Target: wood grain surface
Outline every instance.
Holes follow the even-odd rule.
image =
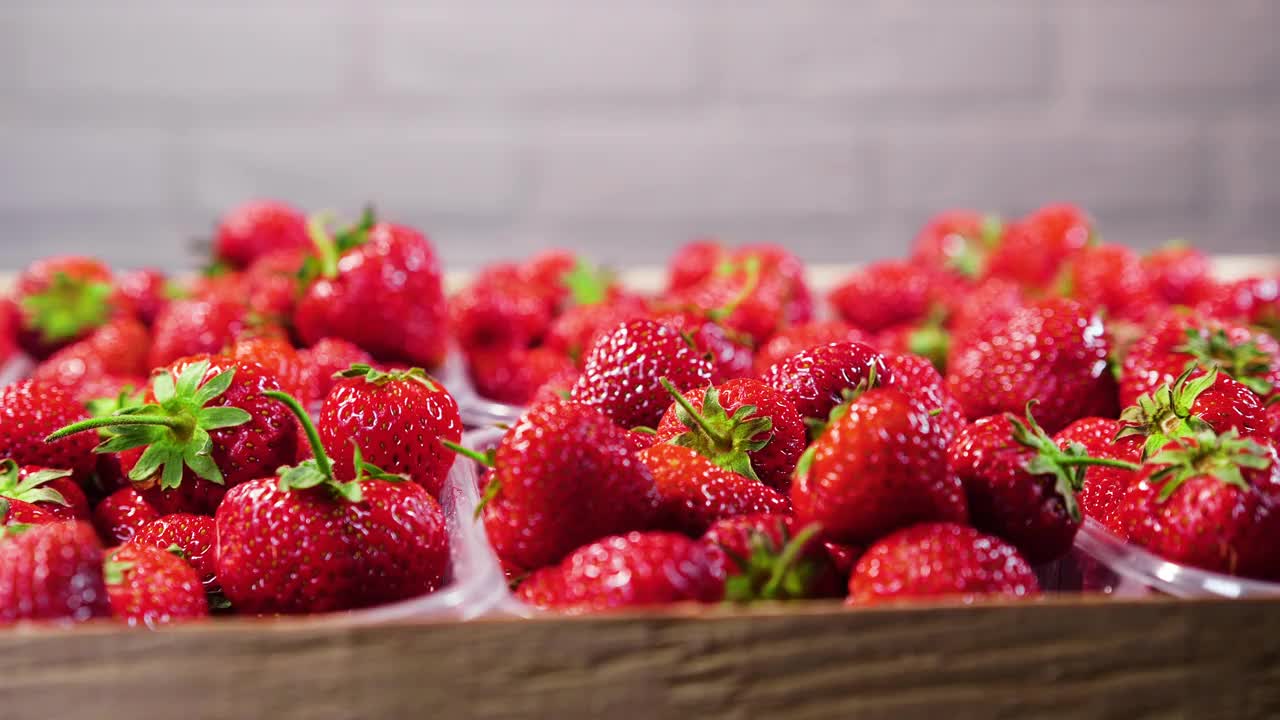
[[[893,718],[1253,718],[1280,718],[1280,601],[1119,601],[1103,598],[1065,598],[1032,603],[849,610],[821,603],[750,609],[678,610],[604,617],[336,627],[313,621],[226,621],[156,632],[121,630],[108,625],[57,630],[24,629],[0,634],[0,718],[7,720],[74,718],[513,718]]]

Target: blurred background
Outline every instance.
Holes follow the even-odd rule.
[[[184,267],[195,263],[190,241],[209,232],[220,210],[255,195],[354,214],[364,202],[428,232],[452,268],[559,244],[616,264],[656,262],[693,234],[785,242],[809,261],[850,261],[899,254],[929,213],[954,205],[1019,213],[1050,200],[1078,201],[1094,213],[1106,238],[1144,247],[1182,235],[1218,252],[1276,251],[1280,244],[1280,3],[1267,1],[1001,0],[654,0],[628,3],[593,0],[229,0],[213,4],[151,0],[5,0],[0,7],[0,266],[13,267],[52,252],[91,252],[118,264]]]

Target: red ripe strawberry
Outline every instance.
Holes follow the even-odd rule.
[[[257,364],[217,357],[195,356],[178,361],[156,374],[142,406],[69,425],[50,436],[54,439],[97,428],[111,428],[111,435],[97,450],[120,454],[121,468],[150,503],[164,514],[176,512],[212,513],[228,487],[262,476],[294,460],[297,451],[298,429],[286,411],[264,394],[280,388],[278,381]]]
[[[650,469],[660,498],[660,526],[695,536],[703,533],[717,520],[735,516],[763,513],[788,514],[792,508],[788,498],[773,488],[712,463],[708,458],[691,449],[660,442],[640,452],[637,457]]]
[[[171,300],[174,292],[165,276],[161,271],[153,269],[140,269],[121,273],[117,279],[116,292],[121,304],[128,307],[133,315],[149,328],[161,311]]]
[[[114,312],[112,274],[109,268],[98,259],[76,256],[55,256],[36,261],[18,277],[15,298],[23,316],[19,343],[28,354],[37,359],[43,359],[62,346],[81,338],[108,321]]]
[[[310,243],[306,228],[306,218],[301,212],[284,203],[270,200],[259,200],[245,203],[231,210],[220,219],[214,242],[214,254],[216,259],[235,268],[245,268],[259,257],[273,251],[284,249],[309,247]]]
[[[702,283],[675,298],[677,302],[703,309],[711,318],[738,334],[747,337],[754,344],[762,343],[788,323],[808,321],[811,314],[810,300],[803,279],[790,277],[793,256],[770,248],[761,250],[742,248]]]
[[[671,400],[658,380],[664,377],[679,389],[705,387],[711,380],[712,364],[685,338],[673,327],[649,320],[635,320],[618,326],[597,341],[588,352],[582,375],[571,390],[572,400],[597,409],[624,428],[656,425]]]
[[[606,302],[595,304],[573,305],[553,320],[544,339],[543,347],[566,355],[580,367],[586,358],[586,352],[593,346],[600,335],[607,332],[622,323],[646,317],[649,312],[645,302],[637,296],[621,295]]]
[[[1075,495],[1084,487],[1085,467],[1091,465],[1136,470],[1136,465],[1106,458],[1089,457],[1083,445],[1070,445],[1063,450],[1037,425],[1028,410],[1026,424],[1010,414],[982,418],[963,430],[948,449],[948,465],[964,485],[972,524],[977,529],[994,534],[1013,544],[1033,564],[1047,563],[1062,557],[1070,550],[1082,519]]]
[[[1160,309],[1161,299],[1150,286],[1139,255],[1128,247],[1111,244],[1085,246],[1074,253],[1062,272],[1062,289],[1066,295],[1076,299],[1088,308],[1105,310],[1107,317],[1141,321]]]
[[[4,297],[0,299],[0,364],[7,363],[17,351],[17,335],[21,322],[20,312],[12,299]]]
[[[557,306],[573,294],[574,275],[594,274],[590,265],[570,251],[562,249],[550,249],[534,255],[524,262],[518,269],[518,276],[521,281],[529,285],[534,292],[552,306]]]
[[[837,597],[843,594],[843,580],[823,544],[816,538],[819,528],[812,526],[799,530],[792,516],[775,514],[758,514],[734,517],[718,521],[702,536],[717,575],[725,578],[725,599],[736,602]]]
[[[522,349],[533,345],[545,335],[551,322],[553,308],[533,287],[513,277],[500,280],[478,281],[458,292],[449,301],[452,329],[458,345],[465,351],[501,350]]]
[[[96,459],[93,454],[94,438],[90,436],[71,437],[53,442],[45,442],[45,436],[66,425],[88,417],[83,406],[77,403],[60,387],[33,380],[23,380],[0,388],[0,457],[11,459],[20,465],[70,469],[78,480],[85,481],[96,467]]]
[[[917,322],[893,326],[882,331],[869,343],[886,353],[909,354],[924,358],[937,369],[944,369],[950,345],[950,335],[938,320],[930,318]]]
[[[717,383],[751,374],[753,358],[750,340],[722,326],[702,312],[684,311],[662,311],[651,314],[650,319],[672,327],[691,341],[698,351],[709,359],[712,365],[712,381]]]
[[[0,497],[37,506],[56,519],[73,520],[88,520],[90,516],[87,499],[79,486],[70,478],[71,472],[66,470],[49,469],[30,465],[20,468],[13,460],[0,461]]]
[[[379,222],[331,240],[318,226],[315,233],[320,255],[316,279],[308,284],[294,312],[294,325],[303,342],[310,345],[326,337],[337,337],[350,341],[381,359],[403,361],[426,367],[436,367],[443,361],[448,343],[448,310],[442,287],[441,271],[434,249],[423,234],[404,226]]]
[[[966,426],[966,421],[962,407],[947,389],[945,380],[930,361],[917,354],[884,354],[885,374],[879,378],[879,386],[899,390],[913,399],[922,407],[927,408],[936,420],[940,431],[948,443]]]
[[[304,394],[308,404],[318,403],[325,397],[336,382],[336,374],[357,364],[374,365],[373,357],[353,344],[337,338],[324,338],[310,347],[298,351],[302,382],[306,390]]]
[[[233,360],[246,364],[256,364],[276,379],[284,392],[297,396],[303,396],[306,389],[303,378],[302,360],[293,346],[284,338],[269,336],[259,336],[239,339],[224,351],[223,355]]]
[[[1160,386],[1173,383],[1188,367],[1197,367],[1205,371],[1216,367],[1219,372],[1244,385],[1264,399],[1271,397],[1280,387],[1280,343],[1268,335],[1243,326],[1223,323],[1194,314],[1171,313],[1155,324],[1147,335],[1133,345],[1124,360],[1120,388],[1120,402],[1126,406],[1137,404],[1138,397],[1155,393]]]
[[[132,626],[153,627],[208,617],[209,609],[204,591],[194,569],[180,556],[166,550],[144,545],[126,544],[107,555],[103,571],[113,617]]]
[[[1131,486],[1119,511],[1118,522],[1128,530],[1128,539],[1169,560],[1223,573],[1268,579],[1280,578],[1280,566],[1274,551],[1280,543],[1280,465],[1273,448],[1228,433],[1220,436],[1208,431],[1193,437],[1176,439],[1146,463],[1137,483]]]
[[[1067,299],[1049,299],[1032,304],[1018,311],[1006,322],[993,329],[987,338],[953,353],[948,362],[947,386],[971,419],[1006,412],[1021,412],[1029,401],[1038,401],[1037,414],[1046,432],[1055,433],[1073,420],[1089,415],[1114,416],[1116,409],[1115,384],[1107,365],[1109,343],[1103,324],[1097,315],[1089,315],[1077,302]]]
[[[1210,317],[1254,325],[1264,329],[1274,336],[1280,335],[1280,279],[1253,277],[1222,285],[1207,295],[1197,307]]]
[[[212,517],[180,513],[175,513],[151,521],[141,527],[128,542],[134,545],[143,545],[164,550],[177,546],[183,554],[184,559],[195,569],[205,590],[210,593],[221,591],[217,580],[216,533],[215,522]]]
[[[44,507],[21,500],[0,497],[0,540],[3,536],[4,526],[11,525],[36,525],[56,522],[60,519]]]
[[[422,486],[385,472],[355,456],[355,479],[346,483],[337,481],[317,431],[295,399],[273,391],[268,395],[290,408],[307,433],[315,458],[280,470],[280,477],[265,477],[239,485],[228,492],[215,517],[218,546],[217,577],[233,607],[242,613],[318,613],[368,607],[420,596],[440,589],[450,577],[450,548],[443,510]]]
[[[847,583],[848,579],[852,574],[858,560],[863,553],[864,547],[827,542],[824,542],[824,547],[843,581]]]
[[[103,580],[102,549],[91,527],[81,522],[62,521],[22,528],[0,528],[0,626],[26,620],[46,621],[55,620],[85,621],[97,617],[107,617],[111,611]]]
[[[219,353],[236,339],[247,326],[245,305],[239,300],[216,295],[200,299],[180,300],[170,303],[158,316],[153,327],[153,343],[146,363],[151,367],[161,367],[181,358],[193,355]]]
[[[1079,208],[1066,204],[1045,206],[1006,226],[1001,240],[988,258],[987,271],[988,275],[1016,281],[1025,287],[1037,289],[1046,287],[1054,279],[1063,263],[1089,242],[1092,232],[1090,221]]]
[[[718,241],[707,239],[699,239],[685,244],[671,257],[668,268],[668,292],[673,293],[692,288],[700,284],[714,273],[718,267],[728,260],[730,254]]]
[[[1182,243],[1173,243],[1149,252],[1142,260],[1142,267],[1152,291],[1166,304],[1193,306],[1213,293],[1215,286],[1208,257],[1192,246]]]
[[[1143,457],[1154,455],[1172,439],[1211,429],[1219,433],[1234,429],[1239,435],[1267,441],[1264,410],[1257,395],[1244,386],[1213,369],[1206,373],[1192,366],[1170,385],[1163,385],[1152,394],[1139,397],[1136,404],[1125,409],[1121,415],[1122,428],[1117,437],[1132,437],[1143,444]]]
[[[365,365],[355,365],[341,373],[341,378],[326,397],[318,415],[322,443],[333,462],[335,475],[343,480],[355,477],[354,453],[357,445],[364,451],[366,460],[388,472],[403,475],[422,486],[434,497],[438,498],[456,454],[440,442],[459,443],[463,427],[456,402],[446,390],[419,368],[402,371],[382,372]]]
[[[884,378],[886,371],[883,356],[869,345],[855,342],[842,342],[815,347],[798,353],[777,363],[761,375],[761,380],[787,397],[804,418],[825,422],[833,408],[845,401],[845,393],[863,385],[869,385],[872,377]]]
[[[500,560],[509,567],[527,570],[555,563],[578,546],[607,535],[652,527],[657,516],[658,494],[649,470],[636,458],[628,433],[592,408],[577,403],[560,401],[534,406],[507,432],[493,457],[494,472],[487,487],[483,515],[488,535]]]
[[[135,378],[146,374],[150,337],[145,327],[134,318],[126,316],[114,319],[92,332],[88,337],[61,348],[39,365],[33,373],[34,378],[64,387],[82,402],[92,399],[100,388],[99,381],[105,378]]]
[[[1008,321],[1026,302],[1026,298],[1020,286],[1010,281],[997,278],[989,278],[980,282],[969,292],[955,293],[953,297],[939,298],[946,304],[949,336],[948,352],[949,356],[983,339],[991,333],[990,329]]]
[[[577,371],[568,357],[558,352],[539,347],[530,349],[516,348],[504,350],[474,351],[467,354],[467,368],[469,379],[479,395],[494,401],[515,405],[528,405],[542,386],[558,376],[571,372],[576,380]]]
[[[271,251],[255,259],[243,274],[244,295],[249,312],[261,320],[279,324],[286,324],[292,313],[298,294],[298,277],[313,255],[309,246]]]
[[[755,354],[754,367],[757,374],[763,374],[771,367],[786,358],[799,352],[830,343],[849,342],[869,343],[870,338],[868,334],[841,321],[817,321],[786,327],[769,339]]]
[[[939,277],[919,266],[903,261],[890,260],[874,263],[853,273],[831,292],[828,300],[838,315],[852,326],[874,333],[901,324],[915,322],[925,317],[931,309]]]
[[[805,277],[805,264],[799,257],[781,245],[774,244],[745,245],[734,253],[733,261],[739,265],[748,266],[753,259],[759,260],[761,270],[760,293],[780,299],[783,307],[783,325],[806,323],[813,319],[813,301],[812,294]],[[730,327],[737,327],[727,318],[725,323]],[[757,345],[767,338],[755,337]]]
[[[677,534],[656,532],[631,534],[608,537],[578,549],[557,565],[533,572],[516,590],[517,598],[538,607],[566,612],[597,612],[630,607],[661,605],[688,601],[710,603],[722,599],[724,590],[723,580],[714,573],[705,544]]]
[[[720,467],[783,491],[789,487],[792,473],[806,445],[806,429],[802,419],[785,395],[757,380],[745,378],[727,381],[721,385],[689,390],[666,411],[657,427],[656,441],[690,448]]]
[[[569,367],[547,378],[536,390],[534,394],[527,404],[531,406],[545,402],[568,399],[570,395],[570,390],[580,376],[580,372],[574,367]],[[647,441],[639,447],[647,447]]]
[[[940,213],[929,220],[915,238],[912,262],[937,273],[948,273],[964,278],[973,279],[982,275],[987,254],[999,243],[1004,226],[998,217],[967,210],[953,210]]]
[[[849,583],[849,605],[873,604],[903,598],[944,597],[951,596],[965,600],[994,595],[1019,598],[1037,595],[1040,588],[1032,568],[1013,546],[975,529],[952,523],[932,523],[913,526],[896,532],[873,544],[859,560]]]
[[[1053,437],[1061,449],[1068,450],[1073,443],[1078,444],[1087,455],[1137,463],[1141,461],[1141,443],[1134,438],[1115,439],[1122,429],[1119,421],[1109,418],[1088,417],[1077,420]],[[1083,486],[1076,498],[1083,514],[1096,520],[1114,531],[1116,527],[1114,520],[1115,512],[1128,489],[1136,480],[1136,472],[1118,467],[1094,466],[1086,468]]]
[[[946,467],[946,439],[929,411],[900,391],[891,389],[872,389],[840,410],[825,431],[810,447],[800,461],[790,493],[798,523],[822,525],[824,538],[835,542],[859,544],[872,541],[891,531],[916,522],[935,521],[964,522],[968,515],[961,481]]]
[[[117,545],[129,541],[143,528],[160,516],[147,500],[132,486],[118,490],[100,502],[93,510],[93,523],[103,541],[108,545]]]

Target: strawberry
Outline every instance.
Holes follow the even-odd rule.
[[[529,349],[519,348],[503,350],[473,351],[467,354],[467,368],[469,379],[479,395],[495,401],[515,405],[528,405],[542,386],[554,378],[572,372],[575,382],[577,373],[568,357],[558,352],[542,347]]]
[[[929,220],[917,235],[913,244],[912,263],[937,273],[948,273],[962,278],[975,279],[983,273],[987,254],[999,244],[1003,230],[1003,225],[999,217],[966,210],[953,210],[940,213]]]
[[[1107,317],[1141,321],[1159,309],[1162,300],[1150,286],[1139,255],[1130,248],[1113,244],[1088,245],[1073,253],[1061,273],[1060,288],[1066,296],[1076,299],[1088,308],[1104,311]]]
[[[902,529],[873,544],[859,560],[849,583],[849,604],[861,605],[878,603],[900,598],[943,597],[951,596],[966,601],[979,597],[995,595],[1018,598],[1038,595],[1039,585],[1031,567],[1012,545],[972,528],[952,523],[928,523]]]
[[[22,313],[22,322],[19,343],[27,353],[38,360],[46,357],[62,346],[81,338],[110,319],[114,311],[112,271],[100,260],[78,256],[57,256],[35,261],[17,278],[15,299]]]
[[[171,303],[158,315],[153,327],[153,342],[147,360],[148,367],[160,367],[191,355],[219,353],[236,339],[248,326],[245,305],[238,299],[214,295],[201,299],[178,300]]]
[[[847,342],[868,343],[871,339],[868,334],[841,321],[831,320],[827,321],[817,321],[786,327],[773,336],[757,351],[754,361],[754,368],[757,375],[761,375],[774,365],[786,358],[799,352],[830,343]]]
[[[1045,430],[1053,434],[1074,420],[1089,415],[1114,416],[1116,409],[1115,383],[1107,367],[1109,344],[1105,329],[1099,317],[1091,314],[1073,300],[1059,298],[1040,301],[1016,311],[1008,321],[992,328],[988,337],[956,352],[948,359],[947,387],[971,419],[1006,412],[1020,412],[1029,401],[1038,401],[1037,413]]]
[[[1171,384],[1163,385],[1152,394],[1139,397],[1137,403],[1123,411],[1120,418],[1122,427],[1117,437],[1132,437],[1144,443],[1142,455],[1147,457],[1159,451],[1173,438],[1187,436],[1207,429],[1221,433],[1232,430],[1245,437],[1259,436],[1260,440],[1267,441],[1265,413],[1257,394],[1213,368],[1207,374],[1193,366],[1185,371]]]
[[[710,239],[699,239],[685,244],[671,257],[668,267],[668,293],[674,293],[696,287],[713,274],[719,266],[728,259],[728,251],[717,241]]]
[[[572,305],[551,322],[543,342],[543,347],[568,356],[579,368],[586,359],[586,353],[596,342],[599,337],[622,323],[647,317],[649,312],[645,302],[636,296],[622,295],[602,303]]]
[[[757,294],[774,297],[782,302],[782,325],[800,324],[812,321],[814,312],[812,293],[805,278],[805,265],[799,257],[781,245],[773,244],[744,245],[733,254],[732,262],[748,269],[752,262],[759,261],[761,277]],[[732,318],[726,318],[725,325],[734,329]],[[757,345],[768,338],[753,336]]]
[[[552,319],[553,308],[535,289],[513,277],[500,279],[495,278],[475,282],[454,295],[449,301],[451,325],[458,345],[465,351],[484,351],[522,349],[536,344],[547,331]],[[517,272],[512,268],[511,276]]]
[[[496,553],[506,566],[526,570],[553,564],[579,546],[608,535],[652,527],[657,516],[659,498],[651,473],[636,457],[628,433],[591,407],[569,401],[557,401],[531,407],[503,438],[492,459],[494,470],[485,491],[487,497],[482,510],[487,531]]]
[[[306,218],[301,212],[282,202],[270,200],[258,200],[245,203],[230,210],[219,221],[214,242],[214,255],[217,260],[235,268],[245,268],[261,256],[276,250],[300,248],[307,248],[310,243],[306,228]]]
[[[102,549],[91,527],[81,522],[61,521],[43,525],[0,527],[0,626],[26,620],[67,620],[79,622],[110,615],[110,607],[103,579],[103,556]]]
[[[223,352],[224,356],[234,361],[246,364],[255,364],[276,379],[283,391],[296,396],[304,396],[306,388],[304,385],[302,361],[294,347],[286,339],[271,336],[244,337],[236,341]]]
[[[885,374],[879,378],[879,386],[900,390],[930,412],[936,420],[944,439],[949,443],[967,424],[962,407],[947,389],[945,380],[931,362],[923,357],[909,353],[901,354],[888,353],[883,356]]]
[[[531,574],[516,590],[516,598],[541,608],[574,613],[607,611],[621,608],[660,605],[689,601],[707,603],[719,601],[724,593],[723,580],[715,574],[705,544],[677,534],[657,532],[633,532],[626,535],[611,536],[577,549],[558,565],[544,568]]]
[[[194,569],[179,555],[167,550],[144,545],[126,544],[108,554],[103,571],[113,617],[132,626],[144,626],[149,628],[207,617],[209,609],[205,594]]]
[[[373,366],[374,362],[372,356],[352,343],[336,338],[324,338],[309,347],[298,351],[298,359],[301,370],[301,381],[306,390],[304,395],[309,405],[321,402],[337,381],[336,374],[357,364],[363,364]]]
[[[702,283],[674,297],[676,304],[704,309],[712,319],[737,334],[748,338],[752,344],[761,344],[786,324],[807,321],[811,315],[811,301],[803,279],[798,261],[783,249],[767,248],[741,248]]]
[[[988,275],[1012,280],[1028,288],[1039,289],[1046,287],[1058,273],[1062,265],[1077,251],[1088,243],[1093,233],[1090,222],[1081,209],[1068,204],[1057,204],[1043,207],[1016,221],[1006,225],[1001,240],[989,256],[986,270]]]
[[[56,519],[71,520],[89,520],[90,516],[87,499],[79,486],[70,478],[71,472],[67,470],[50,469],[29,465],[20,468],[12,459],[0,460],[0,497],[37,506]]]
[[[527,404],[531,406],[544,402],[567,399],[570,397],[570,390],[577,381],[581,373],[573,366],[560,371],[549,377],[537,388]],[[647,442],[640,447],[647,447]]]
[[[59,428],[87,417],[84,407],[77,403],[60,387],[29,379],[10,384],[0,389],[0,417],[4,418],[0,426],[0,457],[11,459],[19,465],[33,465],[42,467],[71,469],[77,480],[86,481],[97,465],[93,453],[94,439],[90,436],[71,437],[53,442],[45,442],[45,436]]]
[[[1083,489],[1086,466],[1113,467],[1133,471],[1138,465],[1107,458],[1088,457],[1085,446],[1073,443],[1062,449],[1038,426],[1028,409],[1025,424],[1010,413],[980,419],[963,430],[948,449],[948,465],[964,484],[972,525],[979,530],[996,535],[1013,544],[1030,563],[1041,564],[1058,559],[1070,550],[1083,518],[1075,496]]]
[[[577,257],[570,251],[562,249],[551,249],[535,254],[517,268],[517,278],[552,307],[557,307],[575,294],[574,287],[579,281],[586,280],[586,284],[593,285],[602,277],[589,263]],[[587,275],[594,275],[594,278],[586,279]]]
[[[93,398],[100,389],[99,381],[108,378],[134,378],[145,375],[148,369],[147,358],[151,339],[144,325],[132,317],[120,317],[112,320],[95,330],[86,338],[67,345],[55,352],[38,366],[32,375],[36,379],[64,387],[82,402]]]
[[[151,521],[140,527],[128,542],[133,545],[142,545],[164,550],[174,547],[180,549],[185,560],[195,569],[205,590],[211,593],[220,592],[220,587],[217,581],[216,534],[215,522],[212,517],[180,513],[175,513]]]
[[[737,602],[837,597],[843,594],[843,580],[822,543],[815,538],[820,528],[812,525],[797,532],[794,518],[788,515],[772,514],[741,515],[717,521],[703,536],[716,575],[725,577],[725,598]]]
[[[21,500],[4,497],[0,497],[0,536],[3,536],[3,526],[14,525],[18,526],[46,524],[59,521],[58,517],[54,515],[45,507]]]
[[[869,345],[855,342],[843,342],[818,346],[798,353],[777,363],[761,375],[761,380],[788,398],[802,417],[819,421],[826,421],[832,409],[845,400],[845,393],[861,385],[866,385],[873,376],[883,378],[886,372],[883,356]]]
[[[174,297],[178,291],[175,287],[170,285],[166,277],[161,271],[154,269],[140,269],[121,273],[116,280],[116,293],[121,304],[129,308],[132,314],[149,328],[161,311]]]
[[[275,250],[260,256],[251,263],[243,274],[244,296],[249,313],[261,321],[286,325],[292,314],[298,294],[298,277],[313,255],[309,247]]]
[[[650,469],[660,500],[660,525],[693,536],[702,534],[717,520],[736,516],[761,513],[790,514],[791,506],[787,496],[768,486],[715,464],[705,456],[689,448],[660,442],[638,453],[638,458]]]
[[[1270,336],[1243,326],[1207,319],[1199,314],[1169,313],[1153,325],[1148,334],[1132,346],[1123,363],[1120,385],[1120,400],[1124,406],[1134,405],[1142,395],[1153,395],[1162,385],[1171,384],[1189,367],[1199,367],[1203,372],[1217,367],[1219,372],[1244,385],[1263,399],[1271,397],[1280,387],[1280,343]]]
[[[1204,297],[1197,307],[1210,317],[1257,326],[1268,332],[1274,337],[1280,335],[1280,279],[1252,277],[1222,285]]]
[[[450,577],[450,548],[443,510],[422,486],[363,461],[356,451],[353,460],[355,471],[351,482],[338,482],[317,431],[296,399],[272,390],[266,394],[291,410],[306,432],[315,458],[280,470],[279,477],[263,477],[231,488],[216,514],[217,577],[233,607],[244,613],[319,613],[373,606],[424,595],[440,589]]]
[[[846,584],[864,550],[864,547],[827,542],[824,542],[824,547],[841,578]]]
[[[744,377],[752,373],[753,357],[750,340],[720,325],[705,312],[685,310],[673,311],[667,310],[650,314],[649,319],[672,327],[689,340],[700,353],[709,359],[712,365],[712,381],[718,383],[732,379]]]
[[[96,451],[120,454],[121,467],[135,486],[162,514],[177,512],[212,513],[228,487],[262,476],[294,460],[297,449],[297,427],[288,414],[265,394],[281,385],[258,364],[204,355],[181,359],[156,374],[141,407],[125,409],[106,417],[89,419],[64,427],[49,437],[55,439],[98,428],[111,428],[111,435]]]
[[[1141,443],[1131,437],[1115,440],[1122,429],[1120,422],[1110,418],[1089,417],[1077,420],[1054,436],[1055,441],[1064,452],[1077,443],[1089,456],[1107,458],[1133,463],[1141,461]],[[1119,467],[1094,466],[1086,467],[1083,486],[1077,494],[1076,499],[1083,514],[1094,519],[1115,532],[1114,514],[1129,486],[1136,481],[1136,472]]]
[[[1280,464],[1272,447],[1237,437],[1233,431],[1220,435],[1207,431],[1194,436],[1176,439],[1151,458],[1127,493],[1118,512],[1118,523],[1127,530],[1129,539],[1168,560],[1218,572],[1267,579],[1280,578],[1280,565],[1273,551],[1280,541]]]
[[[989,278],[981,281],[968,292],[955,293],[953,297],[939,298],[946,306],[948,341],[947,351],[950,356],[983,339],[991,333],[991,329],[1008,321],[1026,302],[1024,291],[1016,283],[998,278]]]
[[[919,266],[903,261],[890,260],[874,263],[856,271],[833,289],[828,298],[831,305],[842,320],[866,332],[875,333],[890,327],[923,319],[931,309],[939,277]]]
[[[300,338],[308,346],[326,337],[337,337],[352,342],[381,359],[402,361],[426,367],[437,367],[443,362],[448,341],[448,310],[442,287],[441,271],[435,251],[424,235],[408,227],[386,223],[374,223],[367,217],[358,228],[332,239],[319,223],[312,225],[312,234],[320,255],[315,278],[306,284],[292,319]]]
[[[937,369],[944,370],[950,344],[950,334],[943,326],[940,320],[935,318],[927,318],[917,322],[911,322],[893,326],[880,331],[869,343],[886,353],[909,354],[921,357],[927,360]]]
[[[21,322],[20,312],[12,299],[5,297],[0,297],[0,364],[7,363],[17,351],[17,335]]]
[[[117,545],[131,540],[138,532],[160,516],[144,496],[132,487],[126,487],[116,491],[100,502],[93,510],[93,523],[103,541],[108,545]]]
[[[664,414],[657,428],[656,441],[691,448],[717,466],[783,491],[788,488],[797,462],[806,445],[806,430],[802,419],[788,399],[781,393],[758,380],[743,378],[674,395],[676,401]]]
[[[403,475],[422,486],[434,497],[439,497],[456,454],[440,441],[459,442],[463,428],[456,402],[446,390],[420,368],[401,371],[382,372],[367,365],[355,365],[339,374],[341,378],[324,400],[319,416],[321,439],[327,453],[332,458],[336,477],[346,480],[355,476],[354,454],[357,446],[364,450],[367,461],[391,473]]]
[[[666,378],[679,389],[705,387],[711,380],[712,365],[690,342],[671,326],[648,320],[636,320],[619,325],[595,342],[587,354],[582,374],[571,390],[572,399],[584,405],[596,408],[624,428],[656,425],[671,400],[659,382],[659,378]]]
[[[900,390],[872,389],[833,413],[833,421],[800,459],[790,493],[798,523],[820,523],[825,540],[857,544],[873,541],[892,530],[917,522],[936,521],[965,522],[968,513],[961,481],[946,467],[946,440],[935,417]]]
[[[1209,258],[1198,250],[1184,243],[1171,243],[1148,253],[1141,262],[1148,284],[1156,295],[1166,304],[1192,306],[1214,293],[1215,283],[1212,278]]]

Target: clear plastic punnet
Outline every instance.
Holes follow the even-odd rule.
[[[487,428],[498,424],[511,423],[518,419],[526,409],[524,406],[511,405],[490,400],[479,395],[467,375],[463,357],[457,352],[451,352],[447,358],[445,363],[439,370],[438,376],[458,404],[460,416],[465,426],[473,428]]]

